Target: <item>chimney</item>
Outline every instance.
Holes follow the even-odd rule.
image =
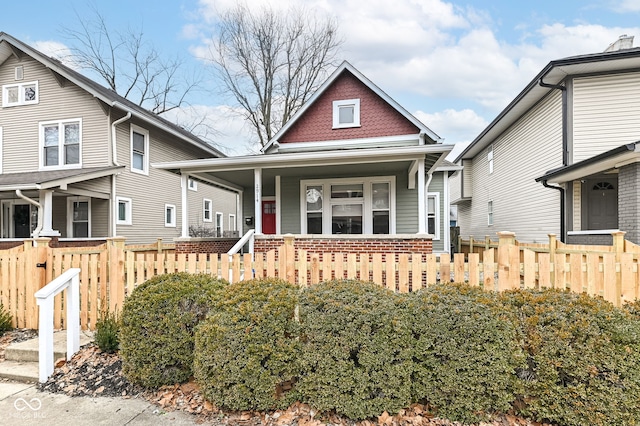
[[[621,50],[625,49],[629,49],[633,47],[634,36],[628,36],[624,34],[619,37],[619,39],[614,42],[607,47],[604,52],[612,52]]]

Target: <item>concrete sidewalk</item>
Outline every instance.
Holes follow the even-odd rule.
[[[152,403],[140,398],[127,399],[116,397],[70,397],[63,394],[56,394],[38,391],[36,384],[30,384],[8,381],[2,381],[0,385],[0,423],[4,426],[11,426],[36,425],[40,426],[59,425],[67,426],[84,424],[89,425],[131,425],[135,426],[152,425],[196,425],[196,417],[190,414],[182,412],[164,412]]]

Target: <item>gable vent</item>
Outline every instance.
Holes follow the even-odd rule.
[[[15,80],[23,80],[24,77],[23,66],[19,66],[15,67]]]

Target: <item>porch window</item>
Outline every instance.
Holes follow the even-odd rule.
[[[131,129],[131,171],[147,175],[148,174],[149,154],[149,132],[132,124]]]
[[[90,228],[90,203],[88,198],[70,198],[69,203],[70,233],[70,237],[75,238],[87,238],[91,237]]]
[[[63,121],[47,122],[40,123],[41,168],[74,168],[80,166],[81,148],[81,119],[75,119]]]
[[[329,181],[303,181],[301,186],[303,202],[301,207],[303,214],[302,232],[309,234],[387,234],[395,232],[394,227],[394,208],[393,198],[395,181],[393,177],[382,177],[380,178],[340,179]]]

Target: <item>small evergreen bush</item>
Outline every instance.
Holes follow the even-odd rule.
[[[6,332],[12,329],[12,317],[10,313],[5,309],[4,305],[0,303],[0,336],[1,336]]]
[[[304,290],[301,295],[300,308],[302,351],[302,374],[297,385],[303,401],[322,411],[334,410],[353,419],[362,419],[379,415],[385,411],[395,413],[411,403],[411,378],[413,369],[410,319],[401,308],[402,296],[371,283],[353,280],[336,280],[318,284]]]
[[[197,328],[194,367],[195,378],[201,386],[205,396],[217,405],[235,410],[261,410],[285,408],[297,399],[296,391],[292,391],[299,368],[298,357],[299,353],[298,326],[295,315],[299,291],[298,287],[279,279],[268,278],[243,281],[226,287],[225,298],[219,300],[209,318]]]
[[[522,366],[524,358],[516,340],[516,330],[511,319],[502,314],[498,308],[495,294],[463,284],[439,284],[409,295],[408,308],[411,314],[414,345],[413,357],[415,364],[412,378],[414,401],[428,401],[439,416],[463,422],[476,422],[488,419],[493,412],[507,412],[515,399],[517,382],[514,370]]]
[[[540,291],[512,291],[501,294],[500,298],[505,308],[513,313],[522,336],[520,340],[527,357],[527,368],[518,373],[524,388],[523,394],[515,406],[517,413],[540,420],[566,425],[640,425],[640,324],[638,319],[600,298],[555,290]]]
[[[102,352],[109,353],[113,353],[117,351],[119,347],[119,335],[120,325],[116,313],[109,311],[108,307],[100,311],[99,319],[96,322],[96,329],[94,335],[94,341]]]
[[[205,318],[212,308],[215,300],[227,283],[209,275],[203,274],[174,273],[157,276],[138,286],[125,301],[121,316],[120,351],[123,361],[123,372],[129,380],[147,387],[157,387],[163,385],[184,382],[192,375],[195,327]]]

